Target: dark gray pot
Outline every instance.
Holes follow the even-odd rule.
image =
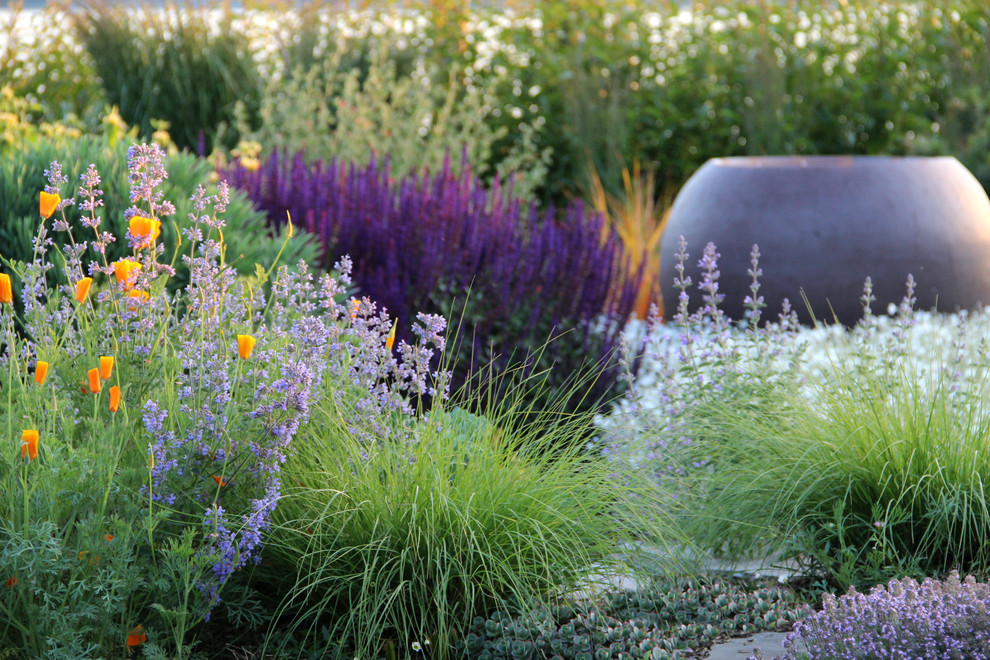
[[[688,180],[673,204],[661,245],[661,291],[668,319],[676,312],[678,291],[673,286],[679,235],[685,237],[690,255],[685,272],[692,277],[692,310],[700,303],[698,261],[707,242],[714,242],[719,253],[720,291],[726,296],[722,308],[732,318],[741,318],[750,281],[747,272],[752,244],[759,244],[763,274],[760,293],[765,299],[764,319],[776,320],[784,298],[788,298],[805,323],[812,320],[800,294],[803,290],[817,319],[852,324],[862,317],[861,297],[866,276],[871,277],[876,298],[872,311],[881,313],[904,297],[907,274],[912,274],[917,282],[917,308],[951,311],[990,303],[990,201],[980,184],[962,164],[950,157],[815,156],[811,157],[751,157],[711,159]]]

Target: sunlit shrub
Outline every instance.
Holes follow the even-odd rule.
[[[134,138],[134,132],[128,133],[118,126],[106,125],[103,134],[82,136],[56,131],[51,136],[35,130],[18,135],[18,143],[5,151],[0,164],[0,243],[7,258],[31,262],[34,248],[33,243],[37,231],[38,199],[23,192],[41,190],[45,184],[44,170],[54,159],[60,162],[67,177],[77,183],[90,165],[94,164],[101,175],[100,189],[104,192],[103,229],[118,237],[123,236],[128,227],[129,209],[133,204],[128,198],[130,185],[127,154],[129,140]],[[274,263],[281,244],[268,227],[263,216],[241,192],[234,191],[226,212],[226,259],[245,275],[253,274],[256,263],[268,268]],[[161,218],[160,241],[170,256],[180,242],[179,224],[193,210],[191,199],[198,185],[207,185],[213,172],[209,164],[188,153],[179,153],[166,157],[170,176],[160,184],[165,199],[174,200],[175,213]],[[293,264],[302,259],[312,264],[318,261],[318,245],[301,232],[296,240],[285,246],[282,259]],[[112,262],[132,253],[126,240],[118,239],[107,246],[107,258]],[[188,267],[180,260],[174,264],[177,272],[168,285],[172,291],[188,282]],[[74,225],[86,215],[77,205],[64,209],[67,220]],[[52,282],[67,283],[65,274],[58,268],[48,274]],[[57,233],[50,238],[59,249],[66,249],[66,235]],[[94,255],[84,255],[87,268]]]
[[[349,41],[328,53],[319,55],[308,68],[291,69],[269,83],[260,106],[261,125],[253,130],[250,116],[238,123],[240,135],[261,145],[269,153],[276,150],[304,154],[308,162],[336,160],[363,165],[388,158],[392,176],[399,180],[414,171],[440,172],[449,154],[465,153],[469,162],[477,165],[475,173],[487,180],[498,174],[504,180],[511,180],[517,197],[529,197],[541,184],[549,154],[536,152],[531,142],[522,141],[513,152],[492,163],[492,146],[507,129],[493,129],[485,120],[496,102],[489,89],[467,88],[455,71],[441,69],[431,60],[408,63],[400,59],[401,51],[378,46],[365,55],[366,45]],[[304,26],[306,30],[315,30],[326,25],[320,22]]]
[[[73,39],[69,18],[63,7],[50,3],[42,10],[33,13],[25,11],[19,3],[5,4],[0,13],[0,89],[9,88],[11,94],[27,101],[26,110],[21,119],[30,123],[51,122],[70,118],[91,119],[92,110],[101,108],[105,100],[99,83],[94,74],[92,64],[80,44]]]
[[[235,26],[235,18],[229,7],[213,14],[205,10],[178,6],[158,11],[137,11],[129,7],[91,2],[71,14],[76,35],[85,48],[108,100],[115,105],[126,122],[138,127],[141,135],[149,138],[154,130],[152,120],[168,121],[175,144],[196,153],[209,153],[216,144],[221,126],[233,127],[235,103],[239,103],[252,126],[256,124],[262,84],[246,35]],[[236,134],[224,136],[226,148],[233,147],[237,140]]]

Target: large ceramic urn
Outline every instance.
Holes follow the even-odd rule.
[[[719,253],[719,291],[726,296],[721,307],[731,318],[742,318],[751,281],[747,275],[752,245],[759,245],[762,294],[767,305],[763,319],[775,320],[786,297],[805,323],[815,319],[852,325],[862,317],[863,282],[870,276],[874,294],[873,312],[881,313],[904,298],[908,273],[917,281],[915,308],[947,312],[990,303],[990,201],[979,183],[961,163],[949,157],[815,156],[811,157],[744,157],[711,159],[688,180],[673,204],[661,245],[661,290],[668,317],[676,310],[678,290],[673,287],[679,236],[686,238],[690,256],[685,273],[694,281],[689,291],[693,310],[701,301],[699,260],[706,244],[713,241]]]

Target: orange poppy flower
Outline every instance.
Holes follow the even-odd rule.
[[[91,277],[86,277],[76,282],[75,295],[75,300],[80,303],[84,302],[88,296],[93,280]]]
[[[397,326],[397,320],[396,320],[390,330],[387,336],[386,341],[386,346],[388,350],[391,350],[394,344]]]
[[[113,535],[108,533],[109,534],[106,534],[104,538],[107,543],[108,541],[108,543],[113,540],[114,536]]]
[[[351,316],[352,320],[356,319],[360,306],[360,300],[354,300],[352,310]]]
[[[47,219],[54,213],[61,201],[59,194],[51,194],[41,190],[40,195],[40,203],[39,208],[42,218]]]
[[[5,304],[10,304],[13,302],[12,283],[9,275],[0,273],[0,303]]]
[[[17,578],[15,577],[10,577],[6,582],[5,586],[9,589],[13,588],[17,583]]]
[[[90,554],[88,550],[83,550],[78,553],[78,559],[81,561],[88,555]],[[89,564],[96,564],[99,560],[99,555],[92,555],[89,559]]]
[[[119,283],[123,285],[125,289],[129,289],[133,286],[138,272],[141,268],[141,264],[133,260],[125,259],[113,263],[114,273]]]
[[[37,430],[29,429],[22,431],[22,441],[21,450],[22,460],[26,455],[29,460],[36,460],[38,453],[39,434]]]
[[[120,403],[121,393],[121,389],[117,386],[112,386],[110,389],[110,395],[109,408],[112,413],[117,412]]]
[[[239,356],[243,359],[248,359],[252,353],[257,340],[252,335],[237,335],[238,350]]]
[[[142,216],[133,216],[129,222],[129,232],[132,238],[142,239],[134,245],[139,249],[153,247],[160,234],[160,221],[150,218]]]
[[[126,646],[131,647],[139,645],[147,641],[146,637],[143,633],[143,629],[141,625],[138,625],[129,632],[127,637]]]
[[[45,361],[38,361],[36,365],[34,380],[39,385],[43,385],[47,377],[49,369],[49,363]]]
[[[100,369],[94,368],[89,370],[88,375],[88,381],[90,392],[95,394],[101,392]]]
[[[114,363],[114,356],[100,356],[100,366],[99,368],[100,378],[107,381],[111,376]]]
[[[127,297],[134,299],[139,299],[143,301],[147,301],[150,297],[148,293],[142,290],[137,289],[133,289],[127,292]],[[130,303],[129,308],[130,311],[135,311],[136,305]]]
[[[226,481],[222,480],[222,478],[216,475],[211,476],[220,487],[223,487],[227,485]]]

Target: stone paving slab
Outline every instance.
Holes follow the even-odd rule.
[[[783,641],[787,633],[762,632],[746,638],[735,638],[713,646],[705,657],[709,660],[746,660],[755,654],[756,648],[760,650],[766,658],[772,658],[777,655],[783,654]]]

